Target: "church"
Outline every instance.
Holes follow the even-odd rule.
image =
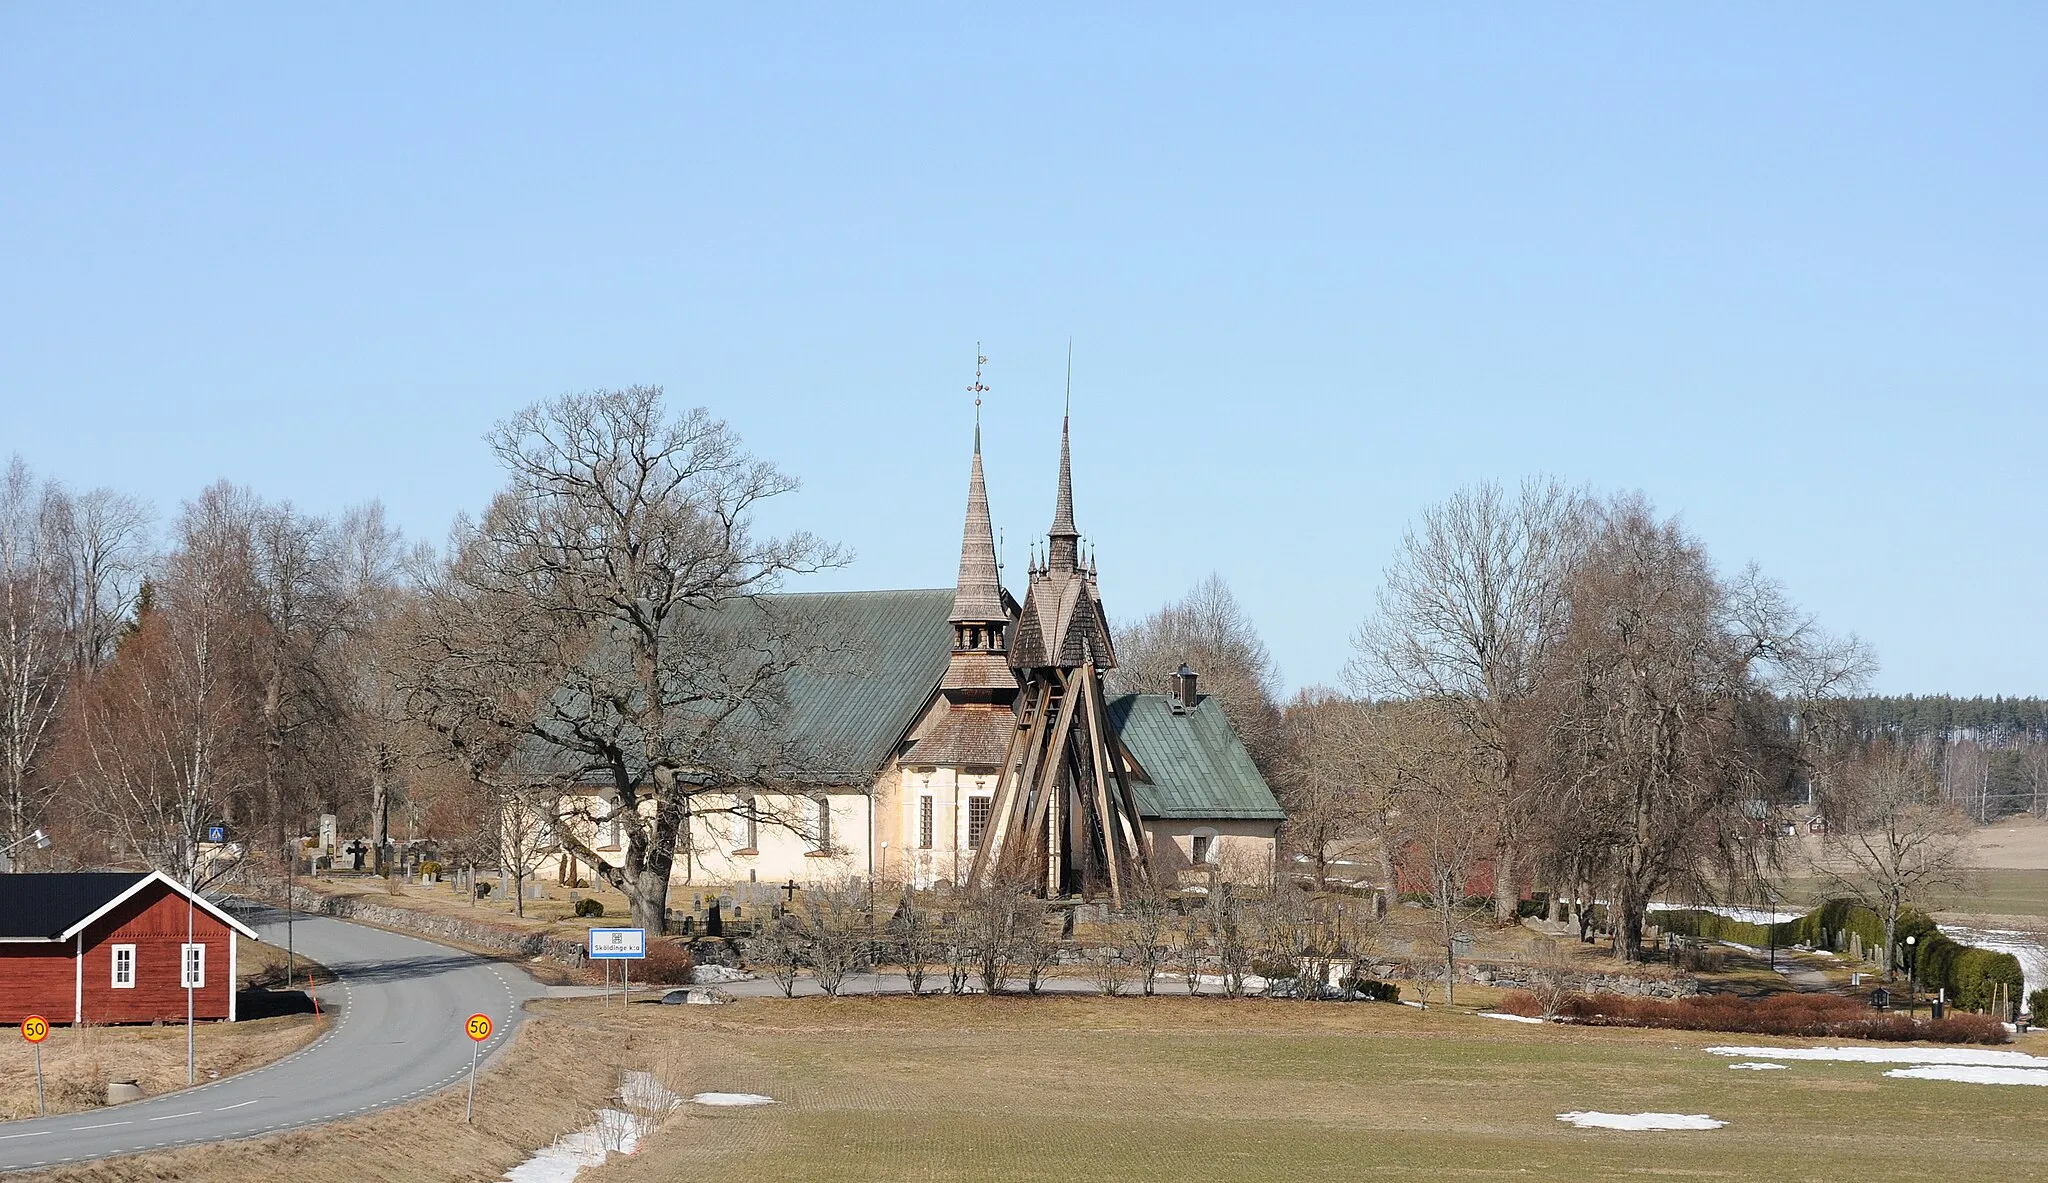
[[[1166,886],[1219,873],[1250,880],[1271,872],[1283,811],[1217,703],[1199,690],[1199,672],[1186,668],[1156,692],[1108,695],[1103,676],[1116,665],[1111,630],[1098,590],[1095,556],[1083,554],[1075,521],[1068,423],[1063,423],[1055,508],[1042,557],[1034,556],[1022,605],[1002,586],[976,427],[956,585],[938,589],[783,594],[776,597],[838,634],[861,638],[865,656],[855,672],[797,670],[788,675],[785,727],[790,749],[831,754],[829,766],[789,770],[786,790],[757,788],[693,813],[671,882],[708,891],[738,884],[814,883],[849,877],[940,888],[1002,876],[1048,895],[1122,896],[1144,882]],[[617,867],[624,859],[616,829],[603,824],[603,803],[585,798],[586,846]],[[558,871],[564,880],[590,874],[565,853]]]

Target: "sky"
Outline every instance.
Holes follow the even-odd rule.
[[[705,405],[804,486],[763,518],[845,543],[857,561],[804,587],[950,586],[956,568],[970,444],[975,347],[988,357],[982,418],[990,495],[1012,590],[1050,520],[1069,341],[1077,521],[1097,550],[1106,605],[1121,620],[1153,611],[1214,571],[1238,593],[1293,687],[1335,682],[1408,523],[1463,485],[1546,473],[1602,491],[1639,490],[1690,527],[1728,570],[1755,561],[1830,629],[1862,635],[1878,653],[1878,692],[2048,693],[2042,525],[2047,435],[2048,7],[2033,4],[1108,6],[428,5],[0,5],[0,449],[77,489],[108,485],[149,498],[163,515],[222,477],[320,514],[379,499],[410,536],[435,541],[502,482],[481,436],[520,407],[572,390],[659,384],[678,408]]]

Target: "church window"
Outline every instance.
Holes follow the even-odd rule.
[[[828,852],[832,849],[830,804],[829,797],[821,796],[815,799],[816,811],[816,850],[820,852]]]
[[[919,840],[918,844],[920,849],[929,849],[933,848],[934,830],[934,798],[930,795],[922,795],[920,799],[919,830]]]
[[[989,796],[975,796],[968,799],[968,818],[967,847],[972,848],[979,848],[986,833],[991,813],[992,802]]]
[[[1205,827],[1194,832],[1191,836],[1191,862],[1196,865],[1207,865],[1216,862],[1217,844],[1217,832]]]
[[[742,806],[743,850],[750,851],[758,850],[759,805],[758,797],[750,794],[745,798]]]

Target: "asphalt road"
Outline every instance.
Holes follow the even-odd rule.
[[[334,970],[341,980],[319,995],[329,1028],[314,1044],[274,1064],[197,1088],[88,1112],[0,1124],[0,1173],[184,1145],[264,1135],[322,1123],[403,1103],[465,1080],[472,1050],[462,1022],[474,1012],[490,1014],[496,1029],[482,1050],[487,1056],[503,1046],[515,1029],[525,1001],[542,993],[542,987],[520,971],[459,950],[384,930],[302,914],[293,925],[295,949]],[[258,908],[240,913],[268,941],[284,941],[283,912]],[[209,1029],[203,1024],[196,1035],[203,1048]]]

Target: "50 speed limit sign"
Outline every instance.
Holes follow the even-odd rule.
[[[39,1044],[47,1039],[50,1030],[48,1021],[40,1015],[31,1015],[24,1020],[21,1026],[23,1037],[32,1044]]]
[[[481,1013],[471,1014],[466,1023],[466,1032],[472,1040],[480,1042],[488,1040],[493,1030],[492,1021],[488,1015]]]
[[[482,1043],[490,1038],[493,1028],[492,1021],[488,1015],[478,1012],[468,1017],[465,1024],[465,1032],[472,1041],[472,1062],[469,1087],[469,1094],[466,1110],[466,1121],[473,1122],[478,1052]]]

